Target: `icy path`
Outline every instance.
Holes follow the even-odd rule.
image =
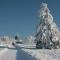
[[[37,60],[35,58],[25,52],[18,48],[17,50],[15,49],[8,49],[8,51],[4,52],[4,54],[0,56],[0,60]]]

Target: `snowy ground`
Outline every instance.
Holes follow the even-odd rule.
[[[25,51],[28,55],[30,55],[38,60],[60,60],[60,49],[54,49],[50,50],[46,49],[37,49],[36,50],[35,45],[26,45],[20,44],[22,45],[17,45],[23,50],[21,51]]]
[[[52,49],[52,50],[49,50],[49,49],[37,49],[35,48],[35,45],[17,45],[22,48],[23,51],[25,51],[28,54],[37,59],[37,60],[60,60],[60,49]],[[23,48],[22,47],[23,47]]]
[[[60,60],[60,49],[54,50],[41,49],[37,49],[33,46],[31,46],[29,45],[27,49],[27,45],[18,45],[20,46],[16,46],[16,48],[8,48],[8,50],[3,53],[0,57],[0,60]],[[33,47],[34,47],[34,48],[33,49]]]
[[[8,50],[3,53],[0,57],[0,60],[38,60],[34,57],[33,57],[29,54],[22,50],[20,49],[22,48],[17,47],[15,48],[8,48]]]
[[[37,49],[36,50],[35,45],[20,45],[21,48],[22,46],[25,47],[21,49],[24,51],[33,57],[34,57],[38,60],[60,60],[60,49],[51,49],[53,50],[45,49]]]
[[[23,50],[29,54],[33,56],[31,57],[34,57],[38,60],[60,60],[60,49],[55,50],[51,50],[41,49],[21,49]]]

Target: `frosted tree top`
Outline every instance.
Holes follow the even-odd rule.
[[[53,22],[53,17],[50,13],[50,10],[48,8],[46,3],[42,3],[41,6],[40,12],[40,16],[39,17],[45,20],[49,20],[47,21],[51,23]]]

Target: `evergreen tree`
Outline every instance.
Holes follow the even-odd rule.
[[[49,48],[47,49],[52,48],[57,48],[58,47],[59,48],[60,34],[59,29],[56,24],[53,20],[53,16],[50,14],[50,10],[48,8],[46,3],[42,3],[41,8],[39,12],[39,22],[37,30],[36,39],[36,46],[40,48],[42,47],[43,48]],[[38,42],[39,42],[39,43],[38,44]],[[41,44],[42,44],[42,45],[41,46]]]

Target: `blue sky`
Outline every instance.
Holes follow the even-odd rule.
[[[20,36],[24,37],[30,35],[34,35],[36,31],[36,26],[38,19],[37,20],[38,13],[39,8],[40,10],[40,6],[42,2],[46,2],[47,3],[52,15],[54,16],[54,19],[57,25],[60,27],[60,0],[0,0],[0,35],[9,35],[13,36],[17,34],[15,33],[19,33]]]

